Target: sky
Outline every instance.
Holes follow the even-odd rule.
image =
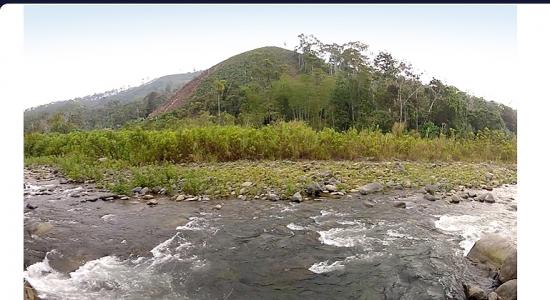
[[[396,57],[411,63],[426,81],[434,77],[475,95],[517,108],[517,100],[514,91],[517,62],[516,23],[516,5],[249,5],[234,5],[26,5],[24,12],[24,44],[25,72],[29,86],[24,92],[25,106],[30,107],[55,101],[64,100],[123,87],[134,86],[164,75],[202,70],[239,53],[263,46],[277,46],[293,50],[300,33],[313,34],[325,43],[356,41],[367,43],[373,52],[386,50]]]

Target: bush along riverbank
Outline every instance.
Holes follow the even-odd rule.
[[[286,159],[297,160],[301,159],[318,160],[351,160],[369,158],[380,161],[393,159],[419,161],[459,161],[480,162],[491,161],[516,163],[517,145],[515,136],[499,131],[486,130],[462,135],[441,136],[434,138],[421,138],[418,134],[401,132],[389,133],[365,130],[360,131],[353,129],[341,132],[326,128],[318,132],[301,122],[289,122],[255,128],[251,127],[210,125],[199,127],[192,126],[173,130],[143,130],[138,128],[118,131],[106,130],[75,132],[64,134],[55,133],[43,134],[37,133],[25,134],[25,157],[79,155],[98,159],[102,157],[125,161],[132,165],[139,165],[163,162],[177,163],[249,160],[281,160]]]
[[[57,168],[68,178],[78,181],[92,181],[117,193],[129,194],[138,187],[145,187],[173,195],[208,195],[217,197],[266,198],[272,195],[285,199],[313,187],[318,190],[341,194],[355,190],[368,183],[377,182],[387,187],[407,188],[435,184],[449,190],[461,185],[475,187],[492,187],[516,181],[516,137],[503,132],[487,130],[466,136],[443,136],[427,139],[411,133],[384,133],[369,130],[339,132],[329,129],[317,131],[300,122],[289,122],[256,128],[235,126],[217,126],[187,127],[176,130],[145,130],[137,129],[113,131],[109,130],[25,135],[25,162],[26,166],[47,165]]]

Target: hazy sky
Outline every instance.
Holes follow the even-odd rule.
[[[229,57],[254,48],[270,45],[293,49],[300,33],[313,34],[324,42],[342,43],[354,40],[360,40],[370,45],[372,51],[388,50],[396,57],[410,62],[427,77],[434,76],[475,95],[517,107],[517,100],[514,94],[516,59],[516,5],[264,5],[26,5],[24,17],[25,60],[28,88],[25,92],[26,107],[77,97],[129,85],[136,85],[159,76],[205,69]]]

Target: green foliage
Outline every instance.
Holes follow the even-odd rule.
[[[435,125],[423,128],[422,136],[431,138],[427,139],[414,134],[407,134],[401,124],[396,126],[394,134],[385,134],[380,131],[350,129],[341,133],[328,127],[318,132],[302,122],[280,122],[275,124],[257,128],[232,125],[228,126],[210,125],[181,127],[177,129],[147,130],[140,128],[117,130],[100,130],[85,132],[71,132],[67,134],[53,133],[47,134],[31,133],[25,135],[25,157],[74,155],[80,159],[97,159],[101,157],[125,161],[132,165],[140,165],[161,162],[179,163],[184,162],[229,161],[244,159],[256,160],[261,159],[353,159],[371,157],[378,159],[438,160],[495,161],[516,162],[516,137],[501,131],[485,129],[474,134],[461,137],[440,135]]]

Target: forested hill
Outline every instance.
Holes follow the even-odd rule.
[[[33,131],[58,131],[65,132],[74,129],[113,128],[120,126],[128,121],[146,117],[186,83],[196,76],[201,72],[189,72],[191,73],[176,74],[160,77],[142,85],[124,90],[114,90],[69,100],[55,102],[28,109],[24,112],[24,127],[26,132]]]
[[[370,53],[366,44],[359,42],[351,42],[343,44],[325,44],[313,36],[299,35],[299,46],[293,51],[276,47],[266,47],[253,50],[231,57],[206,71],[178,91],[162,106],[154,112],[146,123],[158,127],[165,123],[206,114],[219,122],[259,126],[279,120],[301,120],[318,129],[328,126],[342,131],[352,127],[378,129],[389,131],[396,127],[409,130],[415,130],[426,135],[451,132],[474,132],[485,128],[516,132],[516,110],[501,104],[471,95],[435,78],[428,82],[421,82],[420,77],[411,65],[395,58],[388,52]]]

